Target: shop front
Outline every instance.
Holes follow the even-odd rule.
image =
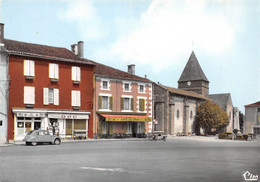
[[[138,115],[116,115],[104,114],[100,114],[99,127],[99,136],[102,138],[128,138],[132,137],[139,138],[146,137],[146,123],[152,121],[152,118],[146,116]]]
[[[29,131],[39,129],[48,130],[52,134],[58,135],[62,138],[74,138],[75,132],[80,131],[87,139],[88,133],[88,123],[90,112],[86,111],[81,111],[53,110],[31,109],[13,109],[14,117],[14,140],[22,140]]]

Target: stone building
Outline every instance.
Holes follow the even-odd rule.
[[[246,105],[245,106],[245,115],[243,133],[245,134],[252,133],[256,135],[260,138],[260,101],[258,102]]]

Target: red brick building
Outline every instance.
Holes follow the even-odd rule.
[[[16,41],[12,40],[4,39],[4,43],[9,55],[9,73],[10,77],[9,96],[8,140],[22,140],[28,131],[39,128],[43,129],[47,129],[63,138],[68,137],[72,137],[75,130],[81,130],[92,139],[93,135],[93,89],[94,65],[90,62],[79,57],[83,55],[83,46],[83,42],[76,44],[78,56],[71,51],[65,48],[54,47]]]

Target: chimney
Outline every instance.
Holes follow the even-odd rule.
[[[71,50],[74,54],[78,56],[78,44],[75,44],[71,45]]]
[[[79,41],[78,44],[78,57],[83,58],[84,58],[84,42],[83,41]]]
[[[4,24],[2,23],[0,23],[0,45],[3,46],[4,44]]]
[[[129,65],[128,66],[128,73],[135,75],[135,65],[133,64]]]

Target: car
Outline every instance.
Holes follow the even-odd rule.
[[[40,143],[48,143],[56,145],[59,145],[61,142],[61,140],[59,136],[54,135],[50,135],[50,134],[47,130],[43,130],[39,129],[41,130],[33,130],[27,133],[27,134],[23,140],[24,141],[26,145],[32,145],[34,146]]]
[[[232,134],[233,136],[232,132],[226,132],[222,133],[219,133],[218,135],[219,139],[232,139]]]

